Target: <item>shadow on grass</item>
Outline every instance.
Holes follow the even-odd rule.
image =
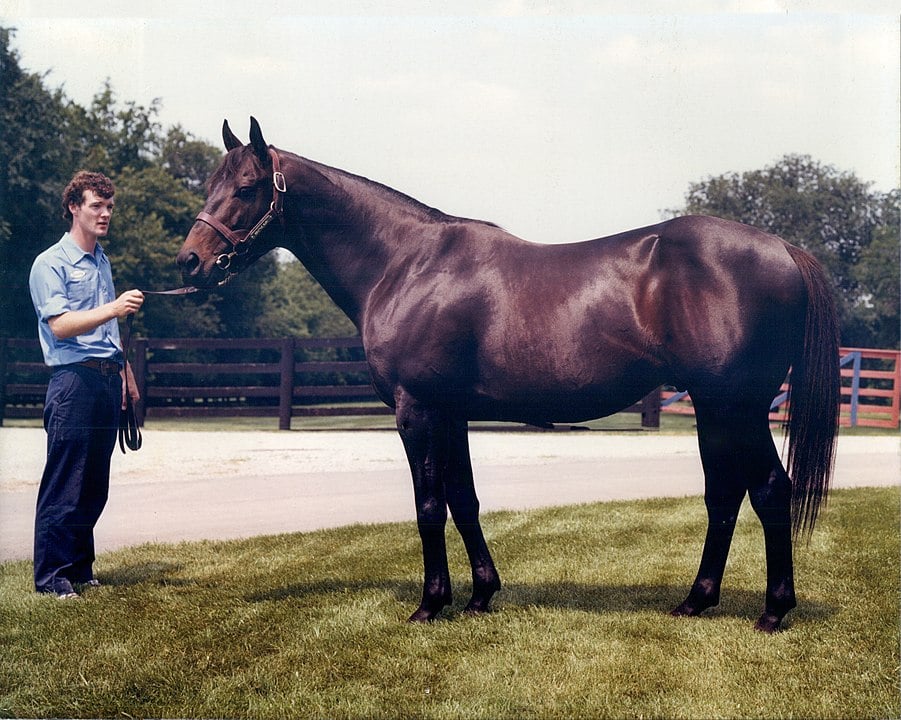
[[[173,577],[183,570],[183,564],[165,561],[151,562],[123,565],[99,574],[98,578],[102,584],[115,587],[126,587],[147,584],[162,586],[189,585],[194,584],[191,580]]]
[[[598,585],[557,582],[537,584],[506,584],[494,599],[491,607],[498,612],[506,609],[549,608],[601,614],[653,612],[668,613],[684,599],[689,586],[655,585]],[[249,602],[277,602],[290,599],[301,600],[330,595],[378,590],[390,593],[401,603],[408,606],[411,612],[420,602],[421,585],[413,582],[391,581],[370,582],[336,579],[309,584],[294,584],[248,595],[244,599]],[[719,605],[706,611],[703,615],[709,617],[730,617],[755,622],[763,609],[764,593],[763,588],[758,592],[740,589],[724,589]],[[833,605],[801,598],[799,602],[801,607],[792,614],[821,620],[833,616],[839,609]],[[461,615],[469,596],[469,586],[463,585],[456,590],[453,604],[445,610],[444,617],[451,618]]]

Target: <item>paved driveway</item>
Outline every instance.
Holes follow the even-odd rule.
[[[110,500],[96,530],[97,552],[140,543],[235,538],[348,525],[415,519],[409,472],[398,436],[392,432],[187,432],[152,430],[144,432],[144,446],[138,453],[114,454]],[[695,437],[648,433],[472,431],[471,446],[477,488],[483,511],[650,497],[702,495],[703,481]],[[0,561],[31,557],[34,505],[43,462],[45,436],[41,429],[0,428]],[[840,437],[834,487],[897,485],[901,480],[901,442],[895,437]]]

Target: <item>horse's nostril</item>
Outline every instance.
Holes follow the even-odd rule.
[[[199,257],[195,252],[190,252],[185,256],[178,258],[178,264],[181,266],[183,275],[193,275],[197,273],[200,267],[201,262]]]

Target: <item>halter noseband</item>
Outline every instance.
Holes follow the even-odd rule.
[[[244,268],[240,267],[233,269],[234,259],[245,260],[255,240],[276,216],[283,223],[283,203],[286,190],[286,180],[280,169],[280,161],[274,148],[270,146],[268,150],[272,162],[273,172],[272,178],[273,186],[273,198],[269,209],[250,231],[242,238],[209,213],[200,212],[195,219],[210,226],[220,234],[231,246],[230,252],[220,254],[215,261],[215,266],[227,273],[225,278],[220,284],[225,283]]]

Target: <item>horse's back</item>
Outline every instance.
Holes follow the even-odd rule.
[[[470,408],[472,415],[557,421],[581,419],[614,413],[665,381],[687,387],[775,382],[785,376],[788,341],[797,329],[797,307],[804,302],[800,278],[782,240],[745,225],[706,217],[685,217],[595,240],[561,245],[527,244],[492,226],[463,224],[444,234],[438,251],[423,256],[392,288],[370,315],[367,352],[385,398],[400,384],[418,396],[447,396]]]

